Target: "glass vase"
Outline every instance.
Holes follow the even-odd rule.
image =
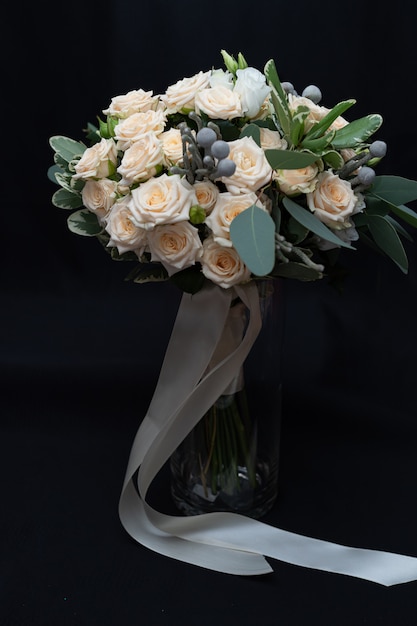
[[[257,281],[262,327],[242,367],[233,380],[172,455],[170,461],[172,497],[177,508],[185,515],[193,515],[215,511],[235,512],[259,519],[270,510],[277,497],[282,393],[282,365],[281,361],[284,320],[283,279]],[[247,321],[247,309],[238,298],[233,302],[218,346],[212,360],[212,367],[241,341]]]

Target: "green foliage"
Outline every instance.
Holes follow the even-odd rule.
[[[354,148],[361,144],[364,144],[369,138],[373,134],[379,129],[382,123],[382,117],[378,114],[371,114],[351,122],[342,128],[336,131],[335,135],[332,141],[332,147],[338,150],[349,148]]]
[[[77,234],[85,236],[95,236],[101,233],[103,229],[98,220],[95,214],[86,209],[82,209],[75,212],[70,215],[67,220],[69,230]]]
[[[275,225],[273,219],[265,210],[253,205],[236,216],[230,224],[230,236],[234,246],[242,260],[255,276],[263,276],[267,275],[272,271],[275,261]]]
[[[283,205],[290,215],[308,230],[322,238],[339,246],[353,249],[351,245],[343,241],[326,226],[315,217],[311,212],[287,197],[283,197]]]
[[[317,155],[310,152],[298,152],[289,150],[269,149],[265,149],[265,155],[268,162],[273,169],[298,169],[306,167],[317,161]]]

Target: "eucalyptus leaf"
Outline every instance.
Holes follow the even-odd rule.
[[[309,211],[292,200],[288,197],[284,197],[283,204],[292,217],[309,230],[324,239],[338,245],[339,246],[354,249],[350,244],[345,242],[338,237],[334,233]]]
[[[87,209],[82,209],[75,212],[68,217],[67,222],[69,230],[77,234],[85,236],[96,236],[102,232],[103,228],[99,223],[96,215]]]
[[[260,128],[256,124],[250,123],[242,129],[240,136],[241,138],[244,137],[250,137],[256,142],[258,146],[261,146],[260,133]]]
[[[315,268],[302,264],[302,263],[291,261],[287,263],[279,263],[276,267],[273,272],[274,276],[278,276],[292,279],[296,279],[302,281],[312,281],[320,279],[323,277],[323,274]]]
[[[300,152],[288,150],[266,149],[265,154],[266,158],[272,169],[298,169],[306,167],[317,161],[318,156],[309,152]]]
[[[395,205],[399,205],[408,203],[417,199],[417,181],[398,176],[390,175],[383,175],[379,176],[376,176],[367,194],[367,195],[374,196]]]
[[[371,114],[353,121],[336,131],[332,144],[333,148],[337,149],[337,150],[356,147],[366,142],[372,134],[373,134],[379,129],[382,124],[382,116],[378,114]]]
[[[414,241],[410,233],[398,222],[389,215],[388,215],[384,218],[389,221],[398,233],[400,235],[409,241],[412,242]]]
[[[255,276],[264,276],[269,274],[274,267],[275,259],[275,224],[268,212],[254,205],[240,213],[233,219],[230,225],[230,237],[234,247],[245,264]]]
[[[49,140],[50,145],[55,152],[56,152],[68,163],[74,159],[82,156],[85,151],[87,147],[82,143],[66,137],[64,136],[52,136]]]
[[[52,197],[52,204],[57,207],[62,209],[71,210],[76,209],[83,206],[82,201],[80,194],[61,188],[54,193]]]
[[[401,241],[393,225],[384,217],[377,215],[368,215],[368,224],[369,230],[375,242],[398,266],[406,274],[408,270],[408,262],[406,254]]]

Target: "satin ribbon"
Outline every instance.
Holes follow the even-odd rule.
[[[194,295],[183,294],[152,400],[133,442],[119,503],[119,515],[122,524],[131,537],[144,546],[166,556],[212,570],[239,575],[258,575],[273,571],[265,557],[309,568],[353,576],[388,586],[417,580],[417,558],[393,553],[345,546],[293,533],[235,513],[210,513],[187,517],[166,515],[153,509],[146,500],[148,490],[154,478],[177,447],[232,381],[244,362],[261,328],[258,291],[254,282],[231,290],[209,285]],[[240,298],[249,311],[249,323],[241,343],[214,367],[207,369],[219,342],[231,304],[232,295]]]

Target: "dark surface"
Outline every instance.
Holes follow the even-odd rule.
[[[55,188],[45,177],[53,156],[47,138],[57,133],[80,139],[82,128],[106,107],[112,96],[140,87],[160,92],[180,78],[222,64],[220,49],[244,53],[249,63],[260,68],[273,56],[282,80],[291,80],[299,90],[313,82],[321,87],[327,107],[345,98],[356,97],[355,117],[379,111],[386,121],[378,136],[387,142],[389,152],[379,172],[416,177],[416,128],[410,95],[416,58],[413,17],[395,9],[383,14],[377,3],[346,7],[343,19],[335,15],[334,3],[286,5],[213,2],[202,8],[157,2],[98,4],[87,0],[82,6],[10,8],[7,23],[13,45],[4,51],[6,99],[3,95],[4,154],[1,285],[0,364],[1,395],[0,624],[4,626],[244,625],[325,626],[415,626],[417,622],[417,582],[388,588],[349,577],[310,570],[271,560],[274,574],[250,579],[212,572],[166,558],[135,543],[119,523],[117,508],[130,448],[151,398],[181,294],[167,285],[135,285],[122,281],[128,268],[109,259],[97,242],[68,233],[65,213],[52,206],[50,198]],[[284,414],[282,428],[279,499],[265,521],[281,528],[348,545],[385,550],[417,556],[417,405],[416,388],[417,248],[409,246],[410,270],[407,277],[388,261],[365,250],[344,257],[350,273],[342,296],[325,284],[286,283],[286,328],[284,348]],[[163,471],[154,490],[157,504],[169,509],[168,475]]]

